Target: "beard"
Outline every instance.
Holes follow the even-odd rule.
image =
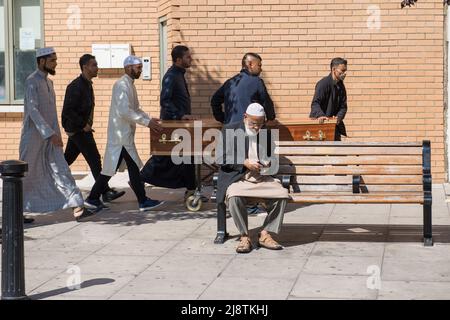
[[[140,72],[136,72],[133,70],[131,70],[131,75],[133,79],[139,79],[139,78],[141,74]]]
[[[258,71],[252,71],[251,74],[255,76],[261,76],[259,75],[263,72],[260,70]]]
[[[245,128],[246,134],[250,137],[256,137],[258,135],[258,131],[257,131],[254,129],[250,128],[247,124],[246,122],[245,124]]]
[[[44,70],[49,73],[49,74],[53,76],[54,75],[56,74],[56,70],[55,69],[51,69],[46,66],[44,66]]]

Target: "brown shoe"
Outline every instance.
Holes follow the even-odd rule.
[[[259,245],[262,247],[273,250],[280,250],[284,248],[277,242],[273,239],[269,233],[268,233],[264,235],[260,235],[259,240]]]
[[[240,242],[236,250],[237,253],[247,253],[251,252],[252,248],[252,244],[249,237],[241,237]]]

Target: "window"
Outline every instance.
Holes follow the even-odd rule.
[[[168,52],[168,40],[167,23],[167,19],[168,18],[164,17],[160,19],[160,81],[162,84],[162,79],[168,68],[167,60]]]
[[[5,16],[5,10],[4,1],[0,0],[0,103],[4,103],[6,99],[6,81],[5,72],[6,74],[5,67],[5,34],[6,30],[5,25],[6,25]]]
[[[36,60],[35,55],[36,49],[42,47],[43,41],[42,31],[41,0],[0,0],[0,104],[22,104],[24,97],[24,84],[26,79],[36,68]]]

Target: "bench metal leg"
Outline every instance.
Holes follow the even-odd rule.
[[[214,241],[215,244],[223,244],[226,240],[228,238],[228,234],[226,231],[226,207],[225,203],[219,203],[217,206],[217,223],[218,221],[217,230],[217,235]]]
[[[423,217],[424,221],[423,226],[423,230],[424,246],[433,246],[432,231],[432,204],[431,200],[425,200],[423,207]]]
[[[423,216],[423,228],[424,246],[433,246],[432,233],[432,187],[431,164],[431,145],[429,140],[423,140],[423,150],[422,154],[423,158],[423,187],[424,193]]]

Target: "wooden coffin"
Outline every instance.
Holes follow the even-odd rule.
[[[279,141],[333,141],[334,139],[336,127],[336,120],[328,120],[323,123],[319,123],[318,119],[281,119],[268,122],[268,127],[279,129]]]
[[[174,146],[180,143],[184,136],[182,132],[179,133],[173,132],[178,129],[183,129],[188,130],[192,148],[194,148],[195,139],[199,139],[196,135],[202,139],[202,150],[211,143],[211,140],[207,141],[203,139],[206,131],[210,129],[216,129],[221,130],[222,124],[212,119],[204,119],[200,120],[162,120],[161,123],[163,130],[159,133],[151,132],[151,155],[170,155]],[[195,124],[201,124],[196,130]]]
[[[216,129],[221,130],[222,124],[212,119],[204,119],[200,120],[165,120],[161,121],[163,129],[162,132],[156,134],[151,131],[151,155],[170,155],[174,146],[180,143],[185,136],[189,136],[191,140],[192,151],[194,149],[195,142],[200,143],[198,139],[202,138],[202,150],[213,143],[213,139],[205,140],[205,132],[210,129]],[[336,120],[325,121],[325,123],[319,123],[318,120],[306,119],[282,119],[268,122],[267,126],[272,129],[279,129],[279,141],[333,141],[336,127]],[[181,131],[176,129],[185,129],[189,134],[184,136]],[[196,129],[195,124],[198,125]],[[176,130],[179,132],[174,132]]]

